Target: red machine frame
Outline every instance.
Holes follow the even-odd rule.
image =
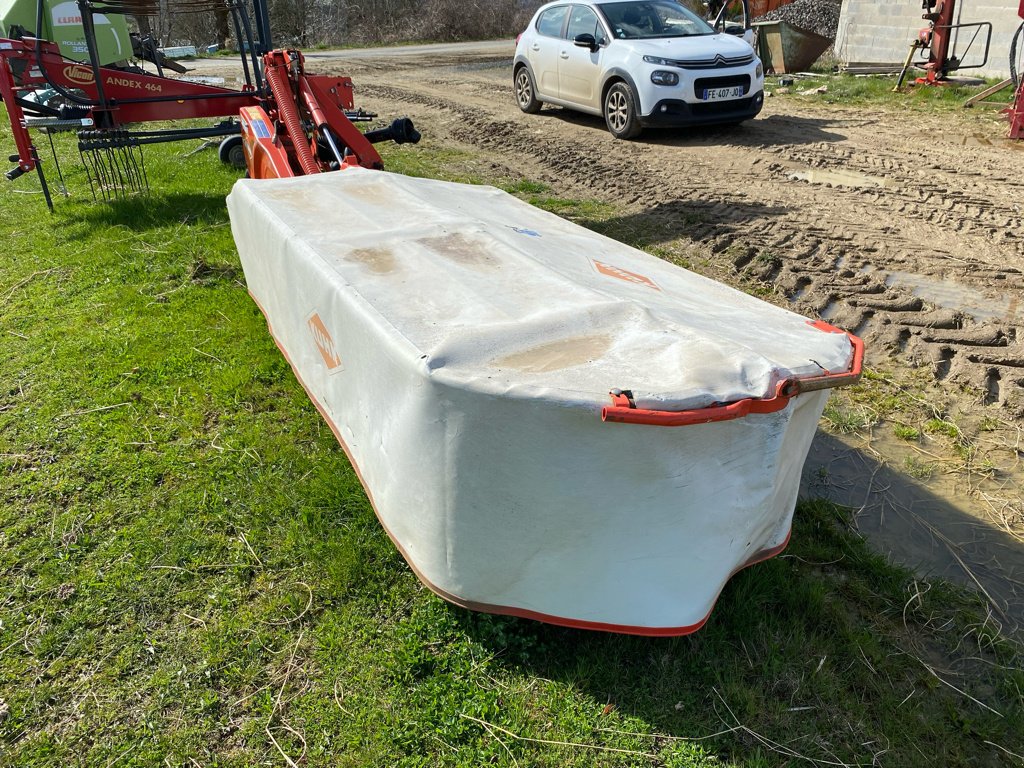
[[[105,67],[99,68],[99,79],[92,67],[63,58],[55,43],[26,38],[21,40],[0,39],[0,92],[7,109],[18,153],[18,173],[8,172],[8,179],[37,168],[38,160],[28,129],[36,125],[43,127],[53,126],[55,120],[63,124],[77,122],[80,126],[110,129],[130,123],[213,117],[235,116],[242,107],[259,103],[256,90],[236,91],[185,81]],[[39,105],[27,103],[23,95],[36,90],[48,88],[55,84],[69,91],[80,91],[91,105],[82,109],[87,115],[66,119],[56,115],[34,121],[26,117],[24,108],[39,109]],[[238,132],[236,128],[218,132],[224,135]]]
[[[10,180],[36,169],[49,208],[54,207],[30,129],[78,130],[80,152],[131,152],[141,145],[188,139],[237,136],[244,149],[248,170],[253,178],[309,174],[354,165],[382,169],[381,158],[371,144],[381,141],[415,142],[420,139],[410,120],[397,120],[388,128],[362,133],[352,123],[372,119],[376,115],[354,110],[351,79],[306,74],[302,55],[296,51],[270,50],[269,20],[265,0],[251,0],[259,39],[254,39],[244,0],[226,0],[239,38],[246,85],[239,91],[99,64],[92,17],[95,12],[144,13],[154,0],[78,0],[89,53],[89,64],[64,58],[55,43],[24,35],[19,39],[0,39],[0,96],[6,106],[17,151],[9,160],[18,164],[5,175]],[[228,118],[218,125],[204,128],[183,127],[141,131],[133,124],[213,117]],[[65,102],[58,108],[38,103],[31,94],[48,89],[57,91]],[[145,186],[144,170],[120,175],[134,186]],[[41,25],[43,0],[39,0],[37,23]]]
[[[984,67],[988,61],[992,31],[992,22],[955,23],[957,0],[922,0],[923,19],[929,22],[928,26],[921,29],[912,44],[894,90],[899,90],[918,50],[928,50],[928,59],[915,65],[925,71],[925,76],[915,79],[919,85],[944,85],[949,74],[960,69],[974,69]],[[980,63],[965,66],[961,59],[951,54],[955,34],[961,30],[973,28],[977,30],[964,52],[969,51],[981,30],[986,30],[984,54]]]
[[[353,87],[350,78],[312,75],[305,73],[303,55],[296,51],[275,50],[267,54],[263,59],[264,72],[270,93],[259,105],[243,107],[240,112],[242,139],[250,178],[277,178],[326,172],[356,165],[372,169],[383,169],[383,162],[372,144],[387,140],[403,143],[417,143],[420,137],[409,119],[398,119],[387,128],[361,133],[349,118],[353,107]],[[306,126],[312,127],[308,136]]]

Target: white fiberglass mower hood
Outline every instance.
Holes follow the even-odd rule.
[[[859,340],[657,259],[523,203],[495,188],[461,185],[357,168],[292,179],[238,181],[227,201],[250,293],[267,317],[272,334],[353,463],[383,525],[419,578],[439,595],[459,605],[579,627],[654,635],[686,634],[702,626],[727,579],[738,569],[779,552],[788,541],[800,472],[830,387],[850,383],[858,376],[863,352]]]

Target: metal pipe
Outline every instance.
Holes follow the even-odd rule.
[[[100,110],[104,112],[104,117],[97,121],[106,124],[102,127],[113,127],[113,117],[109,112],[109,107],[104,91],[98,50],[96,44],[95,29],[91,6],[88,0],[77,0],[80,13],[91,66],[93,71]]]
[[[237,125],[234,130],[229,131],[224,128],[189,129],[147,132],[126,132],[112,137],[106,131],[79,131],[80,146],[89,149],[120,146],[164,143],[177,141],[235,135],[238,131]]]
[[[59,94],[73,103],[84,106],[96,106],[97,102],[90,99],[84,99],[65,88],[51,79],[46,69],[42,53],[44,6],[44,0],[37,0],[36,27],[35,33],[34,50],[36,57],[36,64],[44,80]]]
[[[268,5],[265,0],[253,0],[253,6],[258,35],[260,40],[261,47],[260,54],[267,54],[273,47]]]
[[[233,25],[235,29],[236,37],[239,43],[240,56],[243,68],[246,85],[252,87],[252,82],[250,72],[249,63],[245,52],[242,48],[243,42],[243,35],[239,17],[241,10],[237,2],[230,5],[230,11]]]
[[[263,85],[260,66],[255,48],[251,25],[249,22],[248,13],[243,13],[240,7],[239,17],[244,29],[246,42],[249,49],[249,53],[252,57],[253,71],[256,86],[259,91],[263,92]]]
[[[344,159],[335,142],[331,131],[329,127],[325,125],[320,129],[320,133],[325,139],[331,151],[338,163],[339,167],[344,164]]]

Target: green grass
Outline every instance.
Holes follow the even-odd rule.
[[[770,766],[822,761],[901,766],[1006,765],[1009,751],[1024,753],[1024,678],[1019,651],[983,621],[980,603],[944,583],[926,581],[884,563],[851,532],[848,513],[818,501],[800,504],[788,553],[738,574],[727,586],[707,626],[691,638],[646,639],[572,631],[516,619],[475,614],[445,604],[420,585],[381,530],[353,471],[266,332],[265,322],[247,295],[223,201],[236,176],[208,152],[185,158],[189,145],[146,148],[151,195],[111,204],[93,204],[80,175],[65,167],[74,195],[48,214],[30,176],[0,187],[0,230],[8,234],[0,275],[0,764],[15,766],[284,765],[280,751],[308,766]],[[427,144],[387,151],[386,161],[396,170],[509,185],[524,197],[558,198],[530,181],[485,178],[477,158]],[[602,209],[584,200],[565,204],[585,217]]]
[[[893,428],[894,435],[901,440],[909,442],[916,442],[920,440],[921,435],[919,430],[913,427],[901,424],[896,424]]]
[[[965,101],[987,87],[997,83],[998,79],[985,80],[980,86],[951,85],[943,86],[926,86],[914,84],[915,71],[913,69],[899,92],[892,92],[897,80],[896,76],[873,76],[861,77],[845,74],[815,73],[814,77],[798,77],[788,88],[788,93],[779,93],[778,78],[769,77],[765,88],[786,99],[800,100],[813,100],[820,103],[848,106],[867,106],[919,113],[926,112],[961,111]],[[802,91],[812,91],[823,86],[827,87],[827,92],[801,94]],[[980,104],[979,109],[987,108]]]

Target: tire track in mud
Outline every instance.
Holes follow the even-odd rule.
[[[859,135],[876,129],[862,118],[820,120],[812,117],[770,115],[743,129],[706,129],[671,138],[653,132],[641,142],[615,142],[597,119],[549,109],[539,116],[523,117],[515,106],[510,85],[487,78],[446,76],[436,69],[409,88],[374,82],[364,83],[359,90],[372,98],[429,112],[457,142],[479,148],[518,173],[528,166],[535,177],[566,194],[602,199],[627,208],[621,219],[663,233],[665,240],[687,241],[711,252],[714,265],[733,283],[746,278],[770,285],[797,309],[867,336],[873,350],[886,349],[913,365],[929,367],[937,380],[973,387],[986,404],[1006,404],[1016,416],[1024,415],[1024,351],[1018,334],[1024,309],[1024,239],[1013,234],[1024,230],[1020,189],[1005,165],[974,155],[975,165],[963,170],[954,150],[912,146],[889,147],[877,140],[863,146]],[[795,179],[792,174],[805,171],[861,175],[863,183],[825,184]]]
[[[864,185],[877,185],[876,194],[890,198],[887,206],[900,213],[942,229],[984,237],[1010,248],[1019,257],[1024,258],[1024,238],[1014,237],[1012,233],[1024,231],[1024,215],[1014,199],[1020,192],[1019,184],[990,168],[986,171],[951,172],[933,158],[920,153],[914,162],[907,162],[907,158],[894,157],[893,153],[869,154],[849,148],[833,145],[816,145],[789,152],[783,147],[775,148],[776,152],[811,169],[862,175]],[[979,177],[984,180],[985,197],[962,189],[966,184],[979,185],[978,181],[967,182],[963,176]]]

